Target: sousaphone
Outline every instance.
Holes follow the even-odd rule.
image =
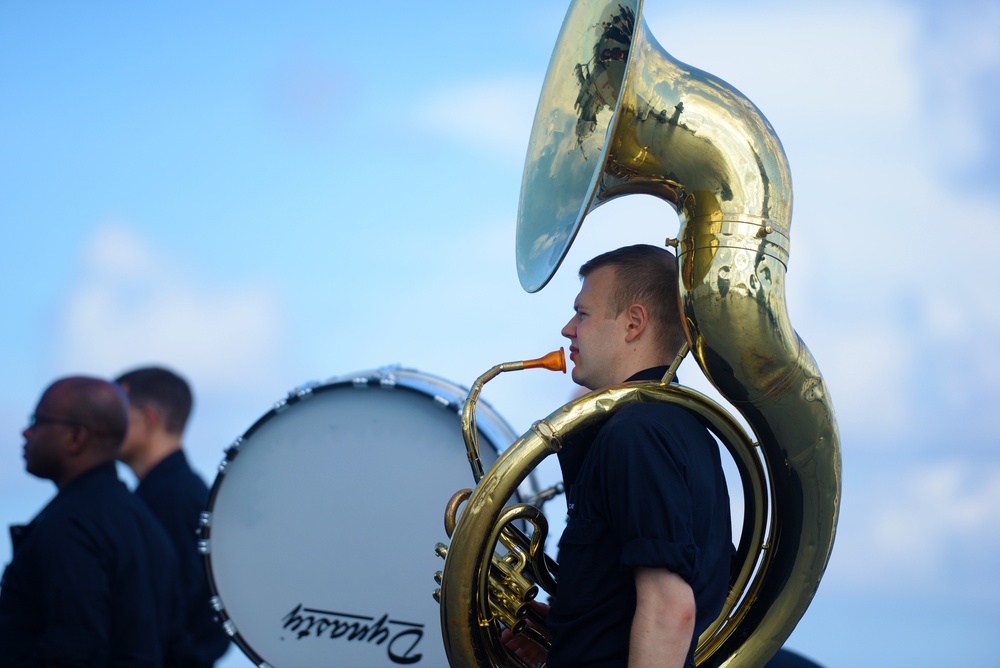
[[[577,439],[588,439],[620,406],[639,401],[675,402],[700,415],[737,462],[743,488],[744,520],[730,581],[730,595],[719,618],[700,636],[695,657],[699,666],[762,666],[787,639],[814,596],[832,551],[838,515],[841,483],[840,443],[832,404],[819,367],[789,322],[784,291],[792,206],[790,174],[783,148],[767,119],[744,95],[718,78],[673,59],[653,38],[641,17],[642,0],[575,0],[568,10],[547,73],[530,138],[521,191],[516,248],[518,274],[523,288],[532,293],[544,287],[561,263],[586,216],[603,203],[626,194],[650,194],[670,203],[680,218],[679,233],[669,243],[677,247],[681,304],[689,350],[708,379],[750,427],[748,431],[724,408],[698,392],[668,382],[681,357],[661,383],[628,383],[588,394],[535,423],[486,473],[478,468],[474,430],[464,430],[477,487],[454,496],[445,519],[452,543],[438,548],[447,561],[439,578],[443,638],[451,666],[518,666],[523,664],[505,649],[499,637],[504,627],[528,633],[544,645],[547,634],[526,603],[542,588],[554,593],[558,569],[544,553],[545,519],[537,509],[507,503],[519,484],[542,459]],[[465,409],[472,414],[483,377]]]

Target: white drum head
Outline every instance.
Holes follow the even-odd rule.
[[[411,664],[437,667],[446,665],[433,574],[444,566],[433,550],[437,542],[448,542],[443,523],[445,504],[455,491],[475,484],[461,434],[459,414],[466,390],[415,371],[394,370],[335,380],[294,395],[258,420],[229,451],[214,484],[202,530],[203,548],[217,608],[235,642],[255,663],[280,668],[393,666]],[[494,463],[498,449],[507,447],[517,435],[481,401],[477,415],[484,468]]]

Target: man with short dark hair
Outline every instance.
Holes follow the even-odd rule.
[[[183,434],[194,403],[189,383],[173,371],[159,367],[146,367],[133,370],[120,376],[117,381],[129,397],[129,429],[118,457],[131,468],[139,480],[135,494],[144,501],[167,530],[174,543],[180,560],[180,586],[183,593],[187,620],[179,658],[181,665],[190,668],[208,668],[224,654],[229,644],[229,639],[210,605],[210,593],[202,560],[197,547],[197,532],[201,514],[207,507],[209,491],[205,483],[191,468],[182,448]]]
[[[732,545],[729,501],[718,445],[696,417],[677,405],[653,402],[624,405],[603,425],[591,443],[570,444],[558,453],[567,491],[568,520],[559,545],[559,587],[545,619],[553,641],[547,656],[525,640],[507,637],[506,644],[530,664],[545,658],[549,668],[593,666],[692,666],[697,637],[720,614],[728,589]],[[573,381],[593,391],[628,381],[660,381],[685,340],[678,299],[676,258],[667,250],[641,244],[605,253],[584,264],[580,272],[583,284],[574,304],[575,315],[561,331],[568,339]]]
[[[115,458],[127,428],[126,398],[117,386],[101,379],[77,376],[56,380],[42,395],[24,435],[24,456],[28,473],[54,482],[59,492],[29,525],[11,527],[13,555],[0,583],[0,666],[35,668],[45,666],[125,666],[160,667],[174,661],[173,651],[179,632],[179,601],[176,594],[177,560],[172,546],[162,527],[145,506],[131,495],[116,474]]]

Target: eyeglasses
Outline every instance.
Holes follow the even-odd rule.
[[[86,427],[82,423],[77,421],[34,414],[29,415],[28,429],[32,429],[47,424],[57,424],[74,427]]]

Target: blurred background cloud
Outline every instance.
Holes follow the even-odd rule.
[[[82,264],[77,281],[70,288],[64,313],[56,328],[57,365],[63,368],[109,369],[129,367],[162,359],[172,360],[178,368],[196,370],[193,380],[205,390],[238,393],[249,381],[268,382],[287,340],[286,320],[275,287],[262,284],[231,287],[200,280],[181,263],[159,252],[125,224],[113,223],[97,228],[82,250]]]
[[[451,90],[443,90],[422,101],[421,120],[426,127],[451,141],[460,141],[494,159],[499,158],[517,163],[524,159],[524,143],[511,140],[526,127],[530,128],[539,92],[532,89],[536,81],[527,78],[519,79],[511,78],[506,80],[497,79],[464,83]],[[470,114],[469,109],[477,110],[476,114]]]

